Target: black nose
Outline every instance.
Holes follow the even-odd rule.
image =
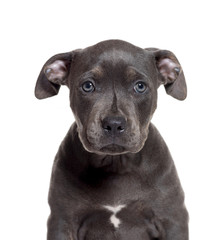
[[[102,123],[102,127],[104,130],[104,131],[113,136],[116,136],[120,134],[125,131],[126,125],[126,120],[122,117],[107,117],[103,119]]]

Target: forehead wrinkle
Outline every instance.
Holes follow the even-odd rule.
[[[128,52],[121,50],[115,49],[111,49],[113,50],[106,51],[102,53],[99,57],[100,61],[103,62],[109,62],[113,64],[116,64],[122,61],[123,62],[127,63],[128,62],[133,62],[134,58],[134,56],[129,52]]]

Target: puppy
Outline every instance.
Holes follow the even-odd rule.
[[[130,208],[130,204],[134,201],[145,201],[145,207],[151,209],[153,213],[160,221],[166,240],[188,240],[188,214],[184,204],[184,194],[170,153],[163,139],[156,128],[151,122],[152,117],[157,107],[157,90],[160,85],[164,85],[166,93],[179,100],[185,100],[187,93],[185,78],[180,64],[175,55],[170,51],[151,48],[143,49],[126,42],[118,40],[108,40],[87,48],[56,55],[49,59],[42,68],[36,84],[35,92],[36,98],[43,99],[56,95],[59,91],[61,85],[66,85],[70,91],[70,105],[76,120],[68,132],[59,149],[54,162],[49,194],[49,204],[52,211],[48,221],[48,240],[56,240],[79,239],[79,229],[83,222],[83,217],[88,213],[92,213],[84,223],[86,239],[101,239],[100,231],[109,239],[114,239],[114,231],[108,223],[108,210],[118,210],[123,207],[122,212]],[[123,225],[119,223],[115,230],[117,239],[146,239],[148,235],[161,240],[163,235],[146,233],[151,220],[135,211],[128,211],[126,215],[132,215],[127,219],[124,215]]]

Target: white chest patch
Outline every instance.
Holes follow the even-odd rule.
[[[121,223],[120,219],[117,218],[116,215],[122,208],[126,207],[126,205],[119,205],[114,207],[112,206],[104,206],[104,208],[105,208],[113,213],[110,218],[111,223],[113,224],[115,228],[118,228],[120,223]]]

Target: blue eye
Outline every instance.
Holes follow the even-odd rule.
[[[147,87],[145,83],[141,82],[137,82],[134,87],[134,90],[138,93],[144,93],[146,91]]]
[[[87,81],[83,83],[82,86],[83,91],[88,92],[93,92],[95,89],[94,85],[91,81]]]

